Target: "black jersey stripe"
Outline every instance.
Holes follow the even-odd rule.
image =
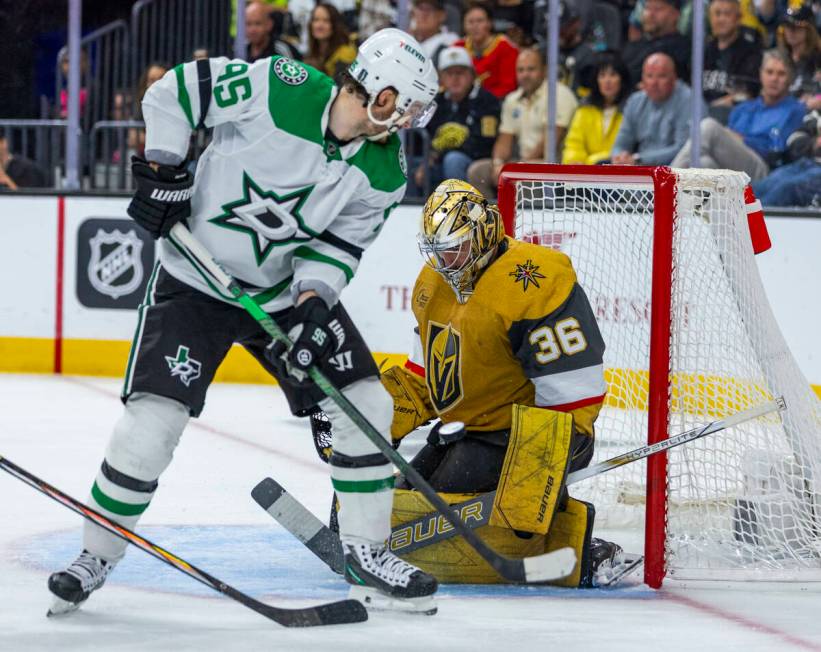
[[[346,241],[343,239],[326,230],[314,238],[344,251],[357,260],[360,260],[363,253],[364,249]]]

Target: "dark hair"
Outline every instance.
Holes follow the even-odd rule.
[[[335,75],[334,80],[337,86],[342,89],[344,88],[349,89],[356,95],[363,100],[363,106],[367,106],[369,99],[369,94],[363,85],[346,69],[344,69]]]
[[[463,19],[469,12],[475,9],[479,9],[483,11],[486,15],[488,19],[492,24],[493,20],[493,13],[492,9],[488,3],[477,0],[473,0],[467,4],[462,15]]]
[[[621,80],[621,85],[619,93],[616,99],[616,105],[621,105],[629,94],[629,73],[624,63],[618,53],[611,51],[605,51],[596,55],[595,60],[588,70],[588,77],[591,91],[588,99],[588,103],[599,108],[604,108],[605,100],[600,91],[598,84],[598,76],[603,70],[611,69],[618,74]]]
[[[313,7],[308,24],[308,52],[304,60],[314,67],[320,69],[324,69],[324,65],[328,58],[340,47],[350,43],[350,36],[341,13],[334,5],[319,2]],[[312,24],[315,13],[319,8],[324,8],[328,13],[331,23],[331,35],[326,46],[314,37],[312,31]]]

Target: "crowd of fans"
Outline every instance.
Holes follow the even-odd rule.
[[[766,205],[819,205],[821,173],[821,11],[808,0],[704,0],[707,39],[704,56],[700,167],[744,170],[754,182],[754,189]],[[566,163],[690,166],[692,0],[560,0],[559,31],[560,81],[555,89],[557,158]],[[547,0],[411,0],[409,30],[438,65],[441,84],[436,117],[427,127],[431,152],[410,159],[411,191],[419,194],[446,177],[466,180],[493,197],[501,166],[513,160],[546,161],[548,90],[545,65]],[[245,6],[248,61],[276,54],[296,58],[334,76],[355,58],[357,44],[377,30],[397,23],[395,0],[254,0]],[[157,61],[147,68],[135,92],[115,97],[114,119],[140,119],[139,102],[147,87],[169,68]],[[5,158],[0,157],[0,186],[18,185]],[[129,148],[138,152],[142,144],[139,132],[129,133]],[[84,86],[81,101],[94,91]],[[199,50],[195,58],[209,55]]]

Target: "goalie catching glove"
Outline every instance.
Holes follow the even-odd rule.
[[[307,385],[307,371],[311,366],[321,364],[334,349],[335,339],[330,330],[331,323],[335,321],[326,303],[319,296],[311,296],[294,308],[289,317],[288,332],[293,345],[289,352],[286,345],[278,340],[273,342],[266,348],[265,357],[275,367],[279,379],[289,381],[299,386]]]
[[[191,201],[193,177],[185,168],[157,164],[156,170],[144,159],[134,156],[132,160],[132,174],[136,183],[136,191],[126,212],[155,239],[167,236],[173,226],[191,215]]]

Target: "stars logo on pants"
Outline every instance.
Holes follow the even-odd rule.
[[[190,386],[190,383],[200,377],[201,373],[201,363],[189,356],[189,348],[180,344],[177,350],[176,357],[164,356],[169,368],[172,378],[177,377],[186,387]]]

